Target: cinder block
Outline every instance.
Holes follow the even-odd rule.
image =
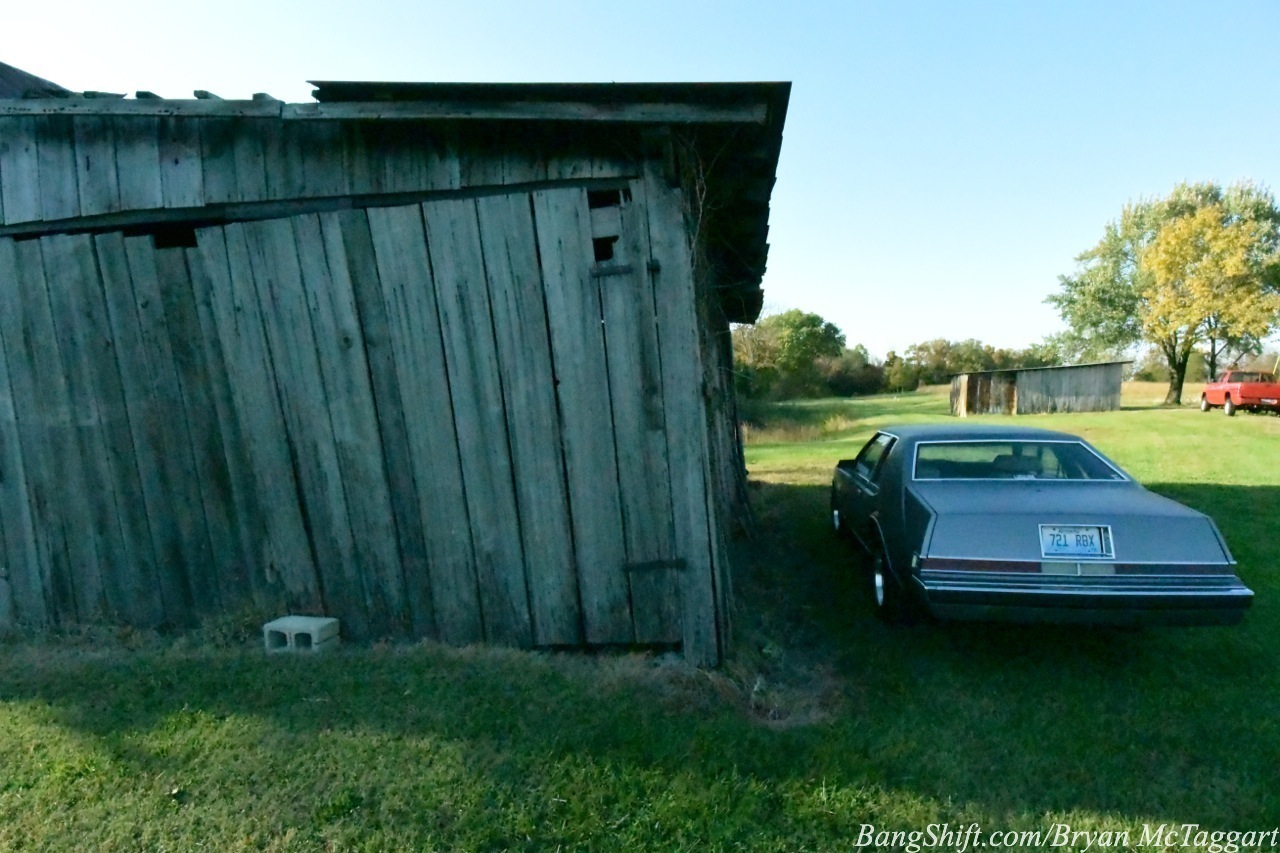
[[[291,615],[279,618],[263,625],[265,649],[269,652],[284,652],[315,653],[331,649],[337,646],[339,638],[339,620],[335,618]]]

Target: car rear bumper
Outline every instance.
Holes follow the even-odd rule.
[[[1227,625],[1239,623],[1254,594],[1234,575],[1069,577],[963,571],[923,571],[914,579],[927,610],[941,619],[1130,625]]]

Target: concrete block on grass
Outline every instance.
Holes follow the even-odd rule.
[[[339,638],[339,620],[331,617],[321,617],[288,615],[266,623],[263,627],[265,648],[269,652],[315,653],[331,649],[337,646]]]

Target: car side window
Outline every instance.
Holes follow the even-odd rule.
[[[892,436],[882,433],[873,438],[863,449],[855,459],[854,468],[854,473],[856,477],[869,483],[874,483],[878,481],[883,459],[896,439]]]

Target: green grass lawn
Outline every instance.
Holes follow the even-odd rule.
[[[10,640],[0,644],[0,849],[357,849],[850,849],[865,823],[887,832],[977,823],[983,832],[1050,831],[1060,822],[1077,831],[1127,831],[1135,848],[1146,825],[1198,823],[1206,831],[1270,830],[1280,824],[1280,615],[1273,543],[1280,510],[1280,418],[1158,408],[1159,389],[1129,389],[1120,413],[1027,417],[1020,422],[1080,432],[1151,487],[1214,515],[1239,560],[1239,572],[1259,596],[1243,625],[1233,628],[1127,631],[983,625],[882,626],[875,618],[855,561],[826,527],[829,470],[883,423],[946,418],[943,392],[778,405],[754,413],[747,451],[756,519],[752,537],[737,543],[736,656],[717,672],[692,670],[668,658],[639,655],[556,655],[418,645],[347,648],[316,658],[267,657],[250,629],[229,623],[177,641],[99,630],[45,642]],[[1085,849],[1084,837],[1053,849]]]

